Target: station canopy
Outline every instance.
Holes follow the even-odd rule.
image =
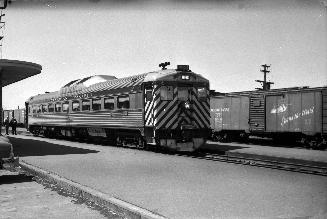
[[[35,75],[41,73],[42,67],[41,65],[35,63],[22,61],[14,60],[0,59],[0,63],[1,83],[2,87],[4,87],[11,84]]]

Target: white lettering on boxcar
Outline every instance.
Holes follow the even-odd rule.
[[[307,116],[314,113],[314,106],[313,106],[310,108],[302,110],[302,112],[299,112],[294,114],[290,116],[284,116],[282,117],[281,126],[283,126],[289,123],[302,117]],[[307,118],[305,121],[305,125],[309,125],[307,123]],[[311,119],[310,122],[311,124]]]
[[[281,104],[280,106],[272,108],[270,113],[273,114],[277,114],[285,112],[287,110],[287,106],[285,104]]]
[[[211,109],[211,112],[229,112],[230,108],[226,107],[225,108],[221,108]]]

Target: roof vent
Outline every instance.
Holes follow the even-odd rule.
[[[177,65],[177,70],[180,71],[189,71],[189,65]]]

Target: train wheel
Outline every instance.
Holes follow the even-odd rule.
[[[38,135],[39,137],[40,131],[39,129],[34,129],[32,133],[34,134],[32,135],[37,137]]]
[[[49,138],[50,136],[50,131],[46,129],[45,131],[44,129],[44,135],[43,133],[44,137]]]
[[[319,143],[318,141],[318,149],[319,149],[323,150],[327,148],[327,142],[323,137]]]
[[[137,148],[139,149],[143,149],[147,150],[147,145],[145,140],[141,137],[138,138],[138,143]]]
[[[221,136],[217,134],[213,134],[212,139],[214,140],[212,141],[219,142],[221,140]]]
[[[240,141],[243,142],[248,143],[249,141],[249,135],[247,133],[243,132],[244,133],[240,133],[239,138],[240,136]]]
[[[221,140],[219,141],[224,142],[226,143],[231,142],[231,135],[227,133],[224,133],[222,136]]]
[[[116,146],[123,146],[123,144],[119,136],[117,136],[116,140],[115,143],[116,141]]]

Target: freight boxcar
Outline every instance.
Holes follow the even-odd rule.
[[[211,117],[211,122],[210,124],[213,131],[212,139],[219,141],[228,141],[234,139],[245,140],[248,135],[249,131],[249,95],[245,93],[233,93],[229,94],[212,95],[210,99]]]
[[[289,140],[300,141],[307,146],[314,148],[325,147],[327,138],[327,87],[318,87],[314,88],[304,87],[297,87],[295,88],[276,89],[268,91],[253,91],[215,95],[211,97],[211,115],[215,111],[219,110],[219,105],[222,112],[221,120],[219,124],[223,124],[218,129],[211,119],[211,126],[213,129],[213,138],[226,140],[229,137],[249,135],[268,137],[281,140]],[[249,104],[243,107],[242,103],[247,103]],[[218,114],[214,118],[219,121]],[[248,119],[248,123],[246,125],[246,119]]]

